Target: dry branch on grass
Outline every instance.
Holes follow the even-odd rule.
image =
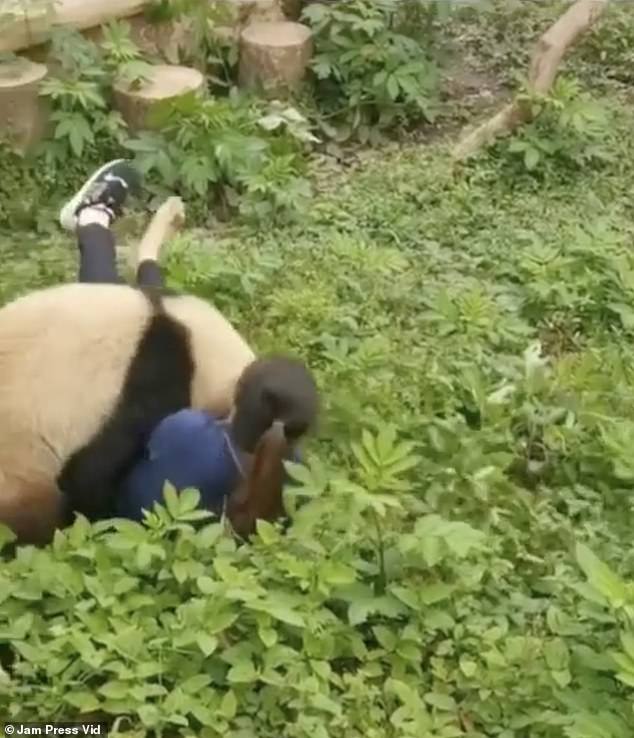
[[[537,43],[529,68],[528,85],[529,93],[544,95],[550,90],[555,80],[559,66],[567,49],[574,44],[579,37],[593,25],[606,9],[610,0],[576,0],[566,11],[541,37]],[[471,156],[482,147],[491,144],[498,136],[510,133],[521,124],[529,122],[533,114],[531,106],[527,101],[517,98],[470,133],[463,136],[456,146],[453,153],[455,159],[462,160]]]

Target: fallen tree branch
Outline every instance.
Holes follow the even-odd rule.
[[[550,90],[555,80],[560,64],[565,53],[576,41],[579,37],[593,25],[606,9],[610,0],[576,0],[566,11],[538,40],[530,65],[528,79],[528,94],[545,95]],[[454,149],[453,155],[456,160],[463,160],[475,154],[481,147],[490,145],[498,136],[509,134],[520,125],[530,121],[533,116],[533,108],[527,100],[517,97],[514,101],[506,105],[503,109],[472,131],[463,136]]]

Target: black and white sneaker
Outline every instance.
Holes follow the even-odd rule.
[[[138,190],[140,183],[140,175],[126,159],[118,159],[109,162],[94,172],[76,193],[65,203],[60,212],[59,220],[63,229],[70,231],[76,231],[79,213],[86,207],[92,207],[97,208],[107,213],[110,223],[121,213],[126,199],[130,191]]]

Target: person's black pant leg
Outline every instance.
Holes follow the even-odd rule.
[[[121,283],[122,281],[117,271],[115,241],[114,234],[105,226],[95,223],[79,226],[77,232],[80,260],[78,281],[86,283]]]
[[[77,227],[77,234],[80,256],[79,276],[77,281],[87,283],[114,283],[119,284],[124,282],[117,272],[115,238],[111,230],[101,224],[93,223]],[[151,259],[142,261],[137,268],[136,279],[138,287],[146,287],[161,290],[164,286],[164,278],[161,268],[157,262]]]

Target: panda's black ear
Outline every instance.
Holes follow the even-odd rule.
[[[319,402],[317,387],[312,375],[302,362],[286,357],[269,357],[256,360],[245,369],[236,389],[234,413],[232,424],[232,435],[237,445],[246,452],[252,453],[260,439],[276,420],[282,421],[288,441],[296,441],[313,426],[317,418]]]

